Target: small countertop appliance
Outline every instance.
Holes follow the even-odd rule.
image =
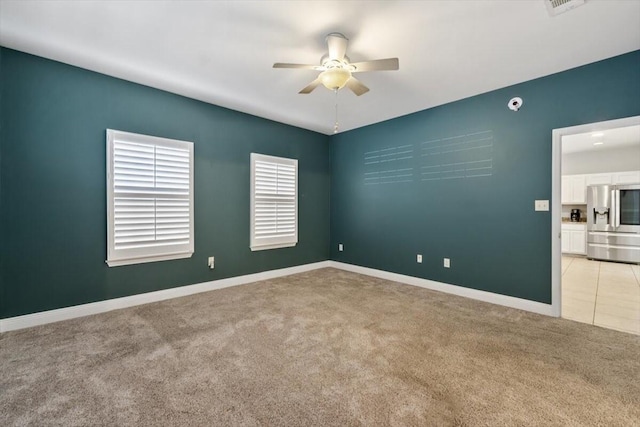
[[[580,209],[571,209],[570,218],[571,222],[580,222],[580,215],[581,217]]]

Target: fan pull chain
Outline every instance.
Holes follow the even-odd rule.
[[[338,132],[338,89],[334,89],[335,95],[335,119],[334,130],[334,134],[337,134]]]

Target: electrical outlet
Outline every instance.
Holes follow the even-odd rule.
[[[338,246],[338,249],[341,253],[343,250],[343,244],[340,243]]]
[[[450,268],[450,259],[448,258],[444,258],[444,262],[443,264],[445,268]]]
[[[214,261],[214,257],[212,256],[210,257],[208,257],[208,266],[210,269],[214,269],[215,264]]]
[[[421,254],[417,254],[417,263],[422,263],[422,256]]]

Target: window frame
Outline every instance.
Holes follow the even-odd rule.
[[[298,190],[299,186],[298,159],[279,157],[255,153],[251,153],[250,158],[250,247],[251,251],[257,251],[274,249],[292,247],[296,246],[298,242],[299,224],[298,206],[299,194]],[[255,223],[256,219],[256,162],[263,162],[287,166],[293,166],[295,170],[295,192],[294,197],[295,201],[294,205],[295,213],[295,230],[293,236],[278,236],[270,238],[265,238],[258,240],[255,233],[256,227]]]
[[[191,257],[194,251],[194,142],[178,140],[120,131],[107,128],[106,134],[107,180],[107,253],[106,264],[111,267],[186,258]],[[169,245],[153,245],[143,248],[115,249],[115,202],[116,194],[114,186],[115,145],[118,140],[131,143],[150,144],[156,147],[188,150],[189,166],[189,194],[185,197],[177,197],[176,200],[188,200],[189,206],[189,242],[185,243]],[[157,193],[147,192],[144,198],[163,198]]]

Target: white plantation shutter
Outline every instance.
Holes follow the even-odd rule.
[[[298,240],[297,217],[297,160],[251,153],[251,239],[250,246],[252,251],[294,246]]]
[[[108,129],[107,134],[108,232],[107,263],[111,266],[189,257],[193,252],[194,245],[193,232],[193,143],[128,133]]]

